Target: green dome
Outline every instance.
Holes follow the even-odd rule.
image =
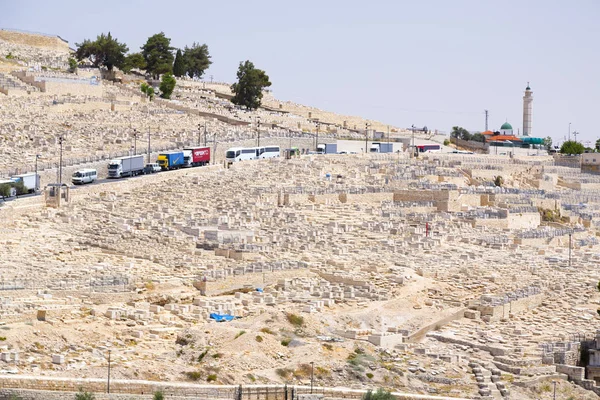
[[[513,130],[513,127],[507,122],[506,122],[499,128],[502,130]]]

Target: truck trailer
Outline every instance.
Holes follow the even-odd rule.
[[[187,147],[183,149],[184,153],[184,163],[188,166],[200,166],[209,164],[211,159],[210,147]]]
[[[178,169],[185,166],[184,151],[172,151],[170,152],[160,153],[157,158],[157,162],[161,167],[163,171],[169,170]]]
[[[372,153],[392,153],[393,151],[393,143],[388,143],[374,142],[371,144],[370,151]]]
[[[24,173],[26,174],[15,175],[11,177],[11,180],[17,182],[21,181],[30,194],[36,192],[39,187],[40,182],[40,178],[38,174],[34,173]]]
[[[111,160],[108,165],[108,178],[120,178],[130,176],[134,176],[138,175],[143,174],[144,165],[144,155],[137,155],[133,156],[126,156]]]
[[[326,144],[318,144],[317,147],[317,154],[337,154],[337,144],[333,143],[328,143]]]

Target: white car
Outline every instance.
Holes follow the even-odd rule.
[[[157,163],[149,163],[148,165],[147,163],[144,169],[144,173],[148,174],[149,173],[153,173],[160,172],[161,170],[161,168],[159,164]]]

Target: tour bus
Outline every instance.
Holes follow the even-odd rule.
[[[273,158],[280,157],[280,147],[278,146],[268,146],[260,148],[260,151],[259,158],[263,159],[268,158]]]
[[[423,153],[440,152],[442,147],[438,144],[427,144],[425,145],[417,145],[416,147],[419,153]]]
[[[257,148],[243,148],[240,147],[236,148],[231,148],[227,150],[226,155],[226,159],[228,163],[230,163],[248,160],[253,160],[257,158]]]
[[[92,183],[97,180],[97,171],[94,169],[83,169],[75,172],[72,176],[72,183],[75,184],[81,184]]]

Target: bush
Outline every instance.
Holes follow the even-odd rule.
[[[161,97],[165,99],[170,99],[172,93],[176,85],[176,81],[172,74],[164,74],[162,77],[161,83],[159,87],[161,93],[160,96]]]
[[[281,340],[281,345],[287,347],[291,341],[293,339],[289,338],[285,338]]]
[[[211,374],[206,378],[207,382],[213,382],[217,380],[217,375],[215,374]]]
[[[261,328],[260,331],[260,332],[273,335],[275,333],[272,330],[266,327],[265,328]],[[600,281],[599,284],[600,285]],[[600,286],[598,287],[600,288]]]
[[[211,356],[215,359],[218,359],[222,357],[224,355],[221,353],[216,353]]]
[[[259,335],[257,335],[255,339],[256,341],[260,343],[263,342],[263,337]]]
[[[197,359],[198,362],[201,362],[207,354],[209,350],[210,349],[206,349],[201,353],[200,353]]]
[[[75,400],[95,400],[95,395],[92,393],[87,392],[80,389],[79,394],[78,392],[75,396]]]
[[[8,52],[10,53],[6,56],[6,59],[12,59],[16,58],[12,55],[12,52]]]
[[[395,397],[390,393],[392,392],[387,391],[382,388],[380,388],[374,393],[370,390],[362,396],[362,400],[395,400]]]
[[[450,140],[446,139],[445,139],[443,143],[444,146],[449,146],[450,144]]]
[[[195,381],[197,381],[201,378],[201,374],[202,375],[200,371],[189,371],[184,373],[189,380]]]
[[[289,313],[286,316],[287,320],[293,325],[299,327],[303,326],[304,324],[304,320],[302,316],[299,316],[295,314]]]
[[[499,187],[503,186],[504,182],[502,176],[496,176],[494,180],[494,182],[495,186]]]
[[[373,374],[369,372],[370,373],[366,373],[367,378],[371,379],[375,376]]]
[[[153,400],[164,400],[164,393],[161,391],[157,391],[154,393]]]

